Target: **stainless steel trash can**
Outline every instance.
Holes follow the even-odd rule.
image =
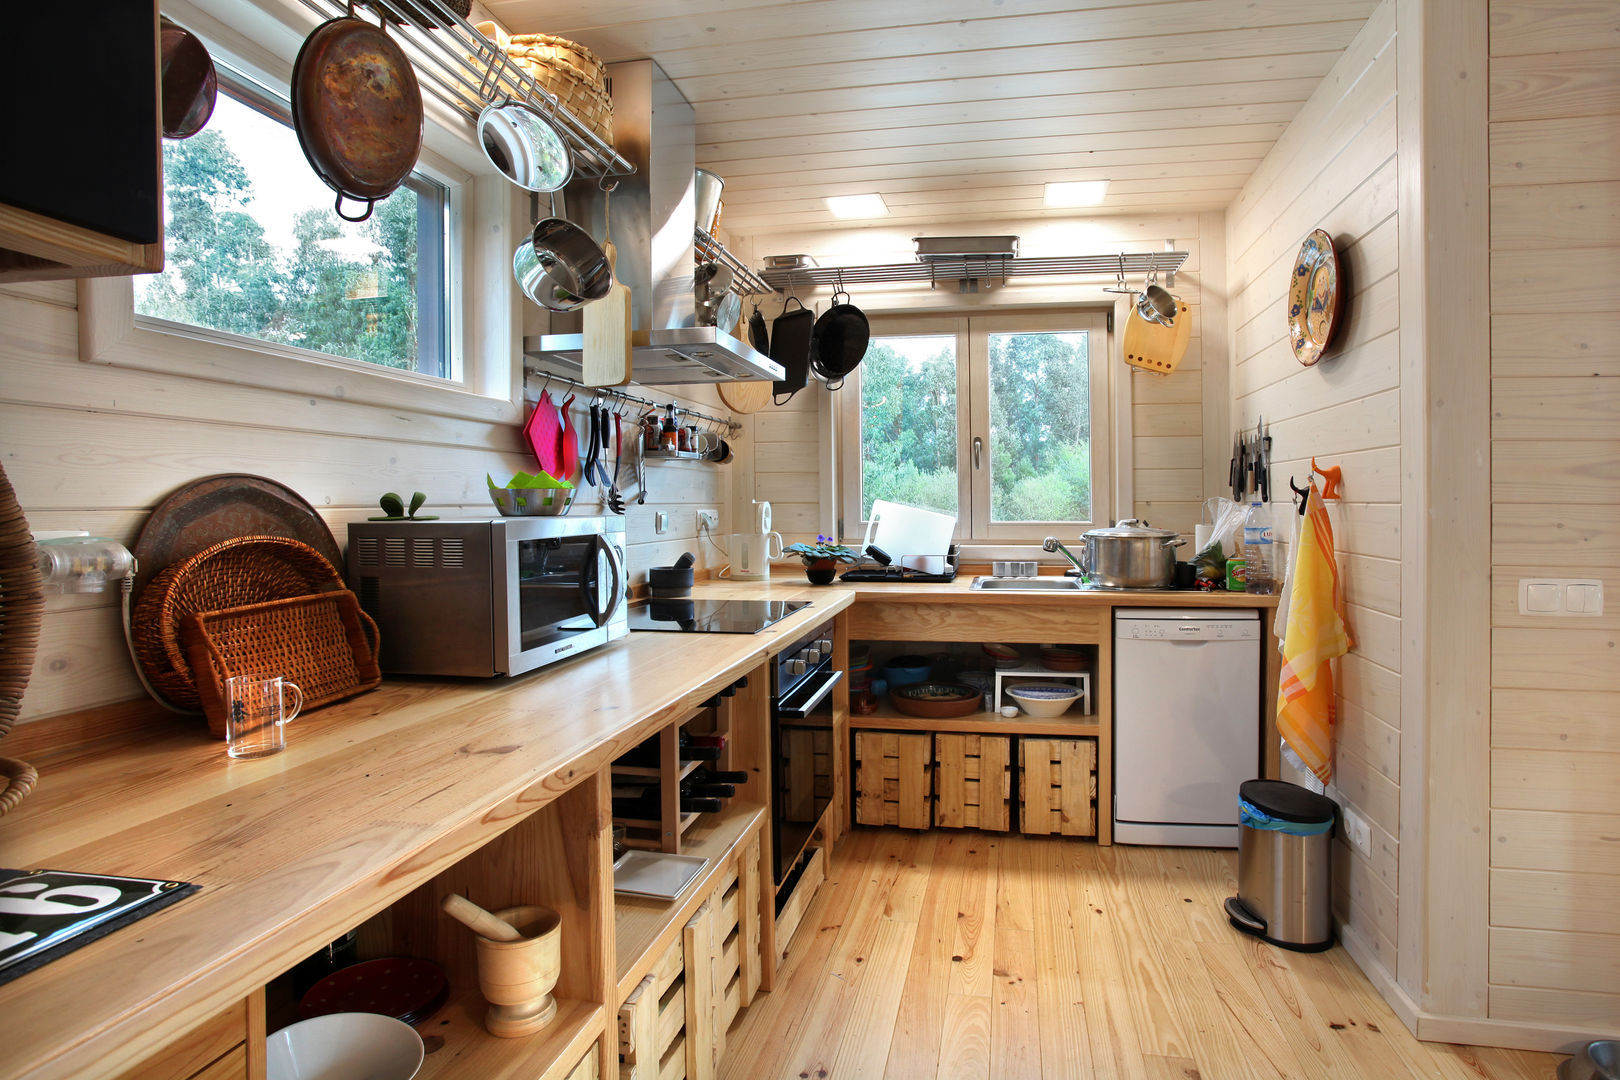
[[[1333,944],[1331,909],[1331,844],[1337,809],[1334,801],[1294,784],[1276,780],[1249,780],[1240,786],[1238,895],[1227,900],[1225,910],[1233,927],[1281,947],[1299,951],[1323,951]]]

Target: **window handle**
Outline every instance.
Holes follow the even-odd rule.
[[[973,439],[973,466],[976,471],[980,467],[983,442],[981,437],[975,436]]]

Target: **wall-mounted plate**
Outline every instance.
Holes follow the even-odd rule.
[[[1325,231],[1318,229],[1309,234],[1302,245],[1294,266],[1288,292],[1288,321],[1290,346],[1301,365],[1312,366],[1320,360],[1331,340],[1341,304],[1340,270],[1331,238]]]

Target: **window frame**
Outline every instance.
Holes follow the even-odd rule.
[[[78,280],[80,361],[292,393],[319,399],[500,423],[518,423],[522,417],[520,343],[521,312],[508,266],[521,229],[521,210],[510,184],[485,162],[466,118],[434,99],[426,99],[423,149],[415,171],[446,188],[445,282],[445,357],[451,379],[390,368],[310,350],[135,314],[132,277],[88,278]],[[230,0],[165,0],[164,11],[201,36],[211,50],[252,82],[275,88],[288,86],[295,56],[311,25],[312,13],[297,0],[258,0],[252,8]]]
[[[957,342],[957,420],[958,544],[991,548],[1039,542],[1046,535],[1096,527],[1114,519],[1114,420],[1112,367],[1113,339],[1107,308],[1079,307],[1053,311],[1011,313],[995,312],[936,315],[871,315],[871,337],[955,335]],[[991,500],[989,338],[990,334],[1058,332],[1083,331],[1093,335],[1088,347],[1091,405],[1092,521],[1082,522],[1037,522],[995,523],[990,520]],[[861,368],[855,369],[838,396],[839,531],[846,539],[860,539],[869,524],[862,514],[860,422]],[[973,467],[973,438],[984,440],[980,468]]]

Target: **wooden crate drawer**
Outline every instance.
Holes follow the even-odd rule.
[[[1021,801],[1020,828],[1023,833],[1036,835],[1095,836],[1097,829],[1097,746],[1095,738],[1025,738],[1020,739],[1020,785]]]
[[[600,1080],[597,1050],[594,1048],[582,1058],[571,1072],[567,1075],[566,1080]]]
[[[660,958],[651,971],[630,995],[619,1011],[619,1080],[675,1080],[686,1075],[684,1046],[687,1014],[684,942],[678,937]],[[670,1068],[672,1058],[679,1067]]]
[[[940,827],[977,828],[994,831],[1006,831],[1010,824],[1010,737],[969,734],[942,734],[934,734],[935,780],[935,820]]]
[[[856,733],[856,822],[869,825],[897,825],[904,828],[927,829],[930,825],[930,802],[932,791],[932,775],[930,737],[924,733],[904,734],[887,732],[861,731]]]

